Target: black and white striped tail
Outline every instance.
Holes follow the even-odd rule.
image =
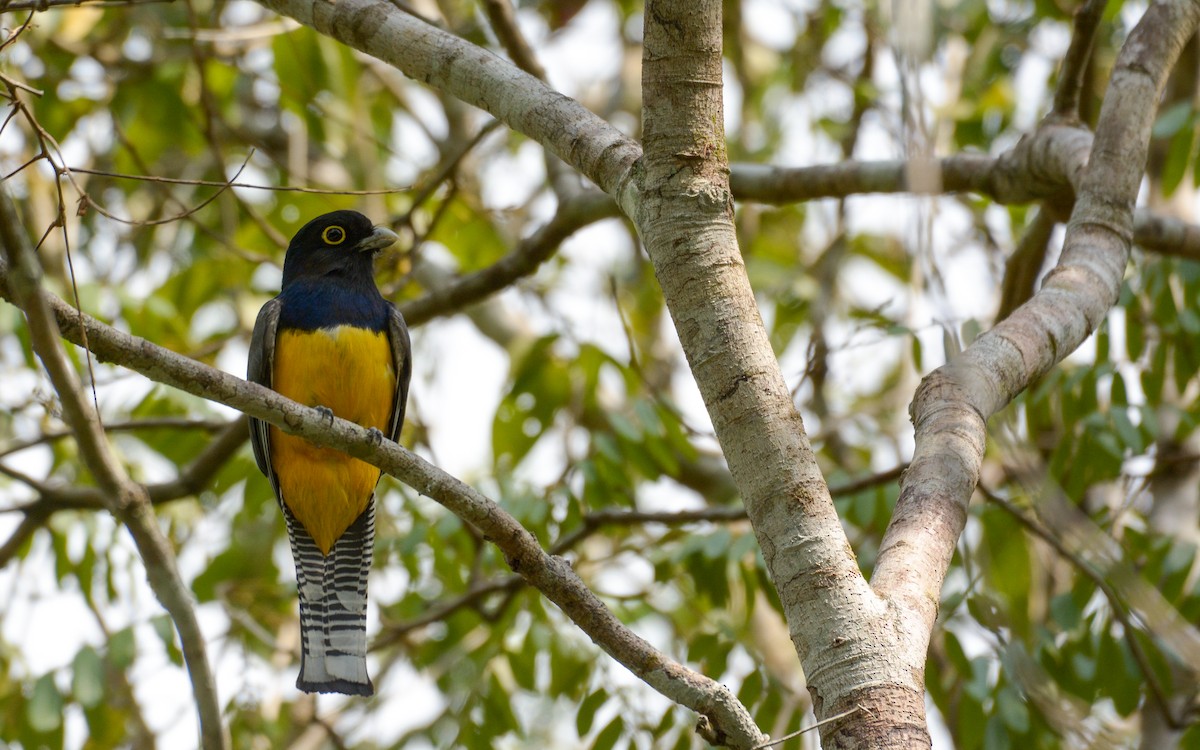
[[[367,581],[374,535],[374,501],[372,497],[364,511],[335,543],[328,556],[323,555],[309,534],[285,506],[284,513],[296,567],[302,643],[300,672],[296,684],[298,689],[311,693],[334,693],[369,696],[375,692],[366,667],[366,625]]]

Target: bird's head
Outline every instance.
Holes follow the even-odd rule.
[[[283,270],[283,285],[300,278],[339,277],[370,281],[373,277],[373,258],[376,253],[394,243],[398,238],[394,232],[384,226],[374,226],[366,216],[352,210],[341,210],[322,215],[305,224],[292,238],[286,253]]]

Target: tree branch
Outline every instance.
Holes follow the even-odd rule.
[[[0,568],[4,568],[20,548],[44,522],[44,517],[39,514],[31,512],[26,512],[17,527],[0,548]]]
[[[1200,5],[1179,1],[1153,3],[1123,46],[1105,99],[1088,167],[1080,176],[1078,195],[1060,262],[1033,298],[949,363],[923,379],[911,407],[916,443],[912,465],[902,480],[900,498],[881,545],[871,585],[897,609],[901,631],[923,661],[936,615],[942,582],[965,522],[968,503],[978,482],[986,440],[986,420],[1075,349],[1097,328],[1118,297],[1133,233],[1133,209],[1144,168],[1155,107],[1172,63],[1200,20]]]
[[[174,479],[146,486],[147,496],[152,503],[158,504],[198,494],[207,486],[226,463],[241,447],[249,437],[247,422],[243,417],[230,421],[198,456]]]
[[[514,9],[509,0],[482,0],[481,4],[499,41],[515,64],[523,70],[543,81],[547,80],[546,72],[521,32],[518,25]]]
[[[1038,276],[1045,261],[1049,242],[1056,224],[1049,210],[1043,206],[1036,210],[1025,233],[1016,248],[1007,260],[1001,290],[1001,299],[996,318],[997,322],[1002,321],[1033,296]]]
[[[525,240],[512,252],[489,267],[464,276],[411,302],[399,306],[410,326],[418,326],[433,318],[455,312],[466,306],[479,301],[511,284],[518,279],[533,273],[540,264],[551,258],[564,240],[583,227],[602,219],[620,215],[616,205],[608,195],[593,190],[580,193],[560,205],[554,217]]]
[[[661,0],[646,3],[642,69],[644,154],[637,173],[637,203],[621,202],[638,226],[684,350],[781,599],[792,639],[804,667],[818,720],[829,718],[862,700],[869,711],[885,701],[902,709],[822,726],[825,741],[845,730],[850,737],[845,744],[869,745],[873,730],[902,737],[925,737],[920,671],[895,659],[889,614],[863,579],[766,333],[737,243],[722,121],[721,3],[717,0]],[[846,629],[846,612],[853,612],[854,629]],[[869,684],[870,697],[854,691]]]
[[[22,233],[20,218],[6,188],[0,184],[0,244],[12,272],[8,277],[11,299],[25,312],[33,345],[59,395],[65,420],[73,429],[81,457],[103,491],[108,508],[128,527],[145,566],[150,586],[175,623],[190,676],[199,719],[201,744],[206,750],[221,750],[227,747],[213,675],[208,664],[205,645],[188,590],[178,572],[173,551],[157,523],[144,488],[130,480],[108,444],[98,418],[82,391],[79,381],[58,341],[59,334],[48,298],[40,283],[41,268],[27,236]]]
[[[637,143],[572,99],[550,89],[544,83],[497,56],[450,33],[427,24],[382,0],[258,0],[263,6],[301,22],[334,39],[392,65],[409,76],[490,113],[516,130],[533,138],[614,197],[620,195],[627,185],[631,168],[642,153]]]
[[[170,3],[174,0],[0,0],[0,14],[7,12],[26,11],[40,12],[59,8],[82,7],[112,7],[140,5],[154,3]]]
[[[1095,40],[1108,0],[1087,0],[1076,10],[1071,41],[1063,60],[1053,104],[1053,115],[1073,121],[1079,121],[1081,95],[1088,66],[1091,60]]]
[[[1008,153],[996,158],[973,155],[954,155],[936,160],[933,165],[940,176],[940,192],[974,192],[1003,204],[1028,203],[1052,198],[1069,206],[1074,194],[1075,183],[1088,157],[1088,149],[1081,150],[1082,138],[1091,138],[1085,130],[1060,126],[1049,130],[1044,126],[1025,140],[1036,139],[1042,141],[1044,150],[1065,151],[1065,157],[1040,165],[1035,159],[1005,163],[1012,158]],[[731,186],[736,200],[782,205],[824,198],[841,198],[870,193],[912,193],[907,178],[907,162],[903,160],[886,161],[849,161],[836,164],[791,168],[736,163],[731,170]],[[1157,216],[1144,209],[1135,209],[1134,242],[1150,252],[1200,261],[1200,227],[1169,217]]]
[[[147,377],[254,416],[320,446],[334,448],[371,463],[438,502],[472,526],[502,551],[510,567],[562,609],[599,647],[664,696],[707,717],[720,732],[732,738],[743,736],[754,723],[726,687],[677,663],[628,629],[580,579],[564,559],[545,553],[533,535],[488,497],[392,442],[377,443],[370,433],[357,425],[336,417],[332,427],[324,416],[259,385],[248,382],[102,324],[90,316],[81,315],[59,298],[43,293],[65,338],[79,344],[85,331],[95,357],[120,364]],[[13,293],[9,270],[0,263],[0,296],[11,300]]]

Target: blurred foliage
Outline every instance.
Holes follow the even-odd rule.
[[[37,235],[56,224],[61,190],[68,234],[51,230],[41,250],[51,288],[104,320],[169,348],[240,373],[254,314],[276,290],[285,239],[311,216],[352,206],[401,230],[406,247],[383,257],[379,273],[402,303],[432,285],[422,262],[468,271],[488,267],[547,219],[554,203],[536,147],[501,130],[470,145],[488,118],[246,0],[182,2],[44,11],[0,55],[0,72],[35,89],[0,133],[0,173],[8,174],[47,149],[76,169],[68,181],[37,161],[6,180]],[[440,451],[471,465],[468,476],[578,570],[625,622],[671,654],[731,686],[764,730],[777,737],[802,727],[809,699],[754,537],[746,522],[592,523],[596,512],[725,508],[720,461],[648,264],[623,224],[612,221],[580,235],[535,274],[498,298],[508,317],[468,310],[469,334],[438,321],[416,330],[417,372],[404,443],[437,459]],[[440,507],[385,478],[372,589],[377,700],[317,702],[292,690],[298,640],[291,563],[274,499],[245,445],[199,494],[159,508],[201,610],[235,747],[698,747],[692,717],[629,677],[538,595],[510,580],[502,555]],[[741,246],[768,330],[830,483],[836,486],[896,467],[912,452],[906,408],[919,378],[992,323],[1005,254],[1024,230],[1029,212],[970,195],[936,200],[859,198],[786,207],[738,206]],[[894,61],[888,20],[877,7],[832,0],[797,3],[726,2],[730,153],[734,160],[793,164],[898,155],[923,146],[997,153],[1045,114],[1074,5],[965,2],[932,13],[929,56],[913,66],[944,83],[931,93]],[[1137,637],[1167,695],[1184,692],[1160,643],[1122,628],[1099,588],[998,505],[976,502],[948,580],[930,658],[928,694],[959,749],[1082,746],[1069,719],[1136,745],[1138,716],[1154,699],[1129,641]],[[1170,478],[1195,469],[1200,408],[1200,265],[1136,254],[1119,305],[1088,346],[1042,379],[1001,417],[1002,429],[1041,458],[1048,479],[1117,542],[1136,573],[1193,624],[1200,618],[1194,530],[1155,521]],[[105,515],[63,509],[11,554],[0,587],[0,747],[97,749],[190,743],[190,697],[175,636],[150,596],[128,539]],[[637,82],[641,6],[637,2],[521,2],[521,22],[556,85],[614,123],[637,130]],[[227,411],[94,362],[98,402],[109,424],[150,421],[113,435],[134,477],[159,482],[204,451],[212,431],[166,421],[228,419]],[[91,484],[70,442],[53,437],[62,424],[15,310],[0,307],[0,452],[28,440],[37,444],[0,460],[55,487]],[[498,353],[506,370],[471,429],[492,430],[483,454],[468,457],[452,397],[436,396],[440,360],[491,362]],[[895,479],[865,484],[835,500],[863,568],[869,573],[898,492]],[[1194,185],[1196,111],[1190,102],[1165,106],[1154,132],[1167,196]],[[1131,20],[1115,3],[1100,36],[1084,113],[1095,113],[1107,70]],[[481,45],[495,39],[473,2],[421,3],[448,28]],[[983,479],[990,493],[1027,501],[999,443],[990,446]],[[18,478],[0,477],[0,512],[36,498]],[[357,195],[219,188],[236,174],[240,183],[379,193]],[[580,49],[604,63],[605,78],[574,62]],[[0,513],[0,532],[11,535],[20,514]],[[912,106],[925,114],[923,128],[903,116]],[[10,29],[26,15],[8,11],[0,19]],[[193,181],[164,183],[119,174]],[[1194,726],[1183,744],[1200,747]]]

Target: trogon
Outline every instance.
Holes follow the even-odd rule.
[[[411,345],[403,316],[380,294],[373,277],[373,256],[396,241],[396,234],[353,211],[342,210],[316,217],[297,232],[286,251],[280,294],[265,304],[256,319],[248,360],[248,380],[264,385],[291,399],[397,439],[403,422],[411,371]],[[296,568],[302,639],[298,688],[307,692],[373,695],[374,689],[366,668],[366,591],[374,535],[375,491],[381,470],[339,451],[319,447],[251,417],[250,434],[256,462],[273,487],[285,519]]]

